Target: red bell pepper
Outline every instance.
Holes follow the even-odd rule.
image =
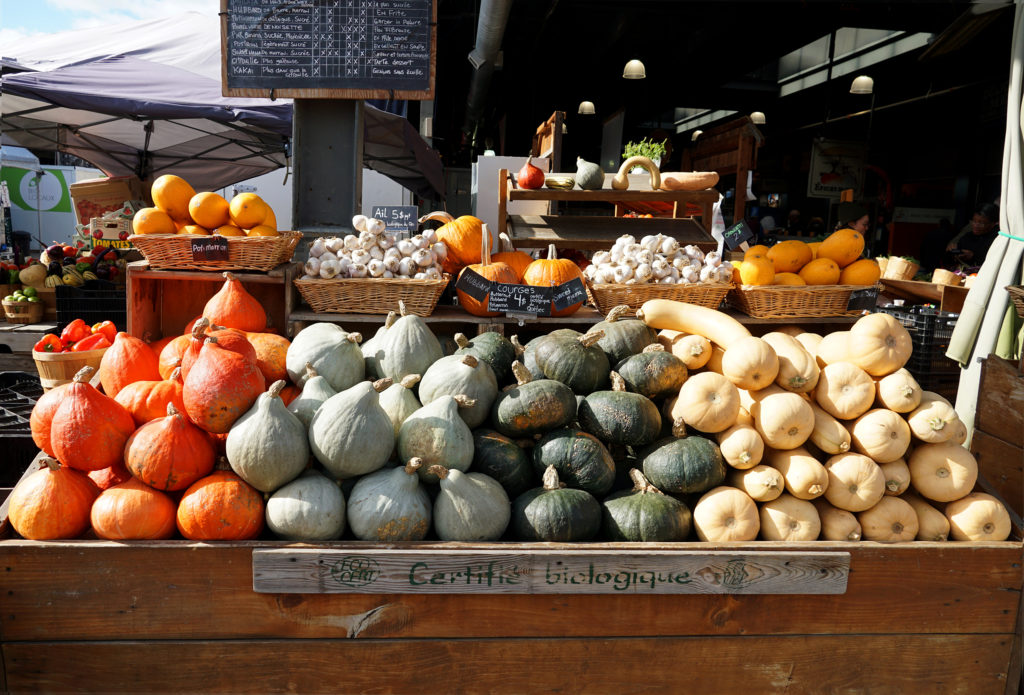
[[[108,347],[112,344],[103,333],[95,333],[77,342],[71,347],[71,351],[83,351],[99,349]]]
[[[69,347],[73,344],[89,336],[91,332],[89,325],[85,323],[83,319],[75,319],[64,328],[61,334],[60,339],[63,344]]]
[[[111,344],[112,344],[116,335],[117,331],[116,325],[111,321],[108,320],[94,324],[91,328],[91,332],[94,334],[100,333],[104,335]]]
[[[45,334],[33,347],[33,351],[58,353],[63,351],[63,345],[59,337],[53,334]]]

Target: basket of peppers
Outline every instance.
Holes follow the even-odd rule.
[[[34,345],[32,353],[44,392],[70,382],[75,374],[83,367],[90,366],[98,370],[103,355],[113,343],[117,332],[116,325],[111,321],[102,321],[91,326],[81,319],[75,319],[66,326],[59,336],[51,333],[45,335]]]

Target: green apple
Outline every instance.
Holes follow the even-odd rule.
[[[32,297],[27,297],[27,301],[30,302],[37,303],[41,301],[39,297],[37,296],[30,296]]]
[[[38,293],[36,288],[32,287],[26,287],[21,290],[22,294],[27,297],[32,297],[37,296]]]

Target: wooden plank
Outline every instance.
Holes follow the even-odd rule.
[[[592,216],[533,216],[513,215],[509,217],[510,235],[518,248],[531,247],[545,247],[552,243],[557,246],[584,249],[608,249],[620,235],[628,233],[637,236],[663,234],[673,237],[682,244],[695,244],[708,250],[716,248],[717,244],[703,226],[693,218],[644,218],[632,219]]]
[[[1012,363],[995,355],[991,355],[982,361],[982,369],[975,420],[975,428],[1017,447],[1024,447],[1024,374]]]
[[[30,353],[33,346],[45,333],[57,333],[57,323],[48,323],[22,324],[16,324],[6,323],[0,324],[0,345],[7,345],[13,353]]]
[[[989,483],[1018,515],[1024,516],[1024,450],[988,433],[976,430],[973,435],[971,443],[971,450],[978,462],[978,466]]]
[[[851,570],[845,595],[460,595],[260,594],[253,591],[252,549],[295,547],[273,542],[205,544],[176,541],[123,544],[93,541],[47,543],[13,540],[0,541],[4,583],[3,609],[0,613],[0,641],[25,641],[112,639],[225,639],[265,637],[328,638],[353,636],[387,638],[593,637],[603,636],[831,634],[859,633],[892,634],[908,631],[931,634],[1012,633],[1016,623],[1022,580],[1022,543],[747,543],[729,547],[735,552],[850,552]],[[518,553],[538,549],[536,544],[405,544],[329,543],[322,547],[396,550],[479,549]],[[679,549],[679,544],[587,544],[595,552],[651,552]],[[721,551],[720,545],[685,543],[686,551]]]
[[[426,551],[295,549],[254,549],[253,553],[253,588],[259,593],[488,594],[844,594],[851,564],[848,552],[801,553],[704,551],[616,553],[561,550],[514,553],[499,551]]]
[[[296,311],[291,313],[290,320],[295,321],[345,323],[369,323],[382,324],[387,316],[382,314],[346,314],[324,313],[309,311]],[[423,321],[427,323],[445,323],[449,322],[468,323],[490,323],[494,320],[489,317],[480,317],[469,314],[460,307],[438,305],[430,316],[422,317]]]
[[[699,191],[677,191],[651,190],[649,186],[639,188],[632,186],[626,190],[614,190],[607,188],[600,190],[563,190],[543,188],[539,189],[526,189],[510,188],[507,197],[512,201],[564,201],[587,202],[625,202],[642,201],[689,202],[700,205],[707,201],[718,201],[718,192],[712,188]]]
[[[30,352],[16,352],[8,353],[0,352],[0,372],[11,371],[22,371],[30,373],[36,373],[37,368],[30,348]]]
[[[1011,635],[933,636],[911,634],[886,636],[873,635],[695,638],[440,640],[413,641],[341,640],[293,641],[286,640],[126,642],[59,642],[4,644],[3,653],[10,693],[67,692],[235,692],[239,691],[325,693],[527,693],[547,692],[580,693],[692,692],[697,693],[969,693],[973,695],[1004,694]]]

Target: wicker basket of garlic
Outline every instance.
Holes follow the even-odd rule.
[[[431,314],[450,278],[442,272],[441,265],[447,254],[447,246],[437,238],[434,230],[426,230],[405,240],[387,232],[384,221],[357,214],[351,222],[357,233],[339,237],[317,238],[310,246],[303,276],[293,282],[305,300],[316,312],[386,314],[400,299],[404,301],[410,313],[425,316]]]
[[[639,242],[631,235],[624,235],[618,238],[609,251],[598,251],[593,255],[592,262],[584,271],[591,300],[602,314],[614,307],[624,303],[635,309],[648,299],[664,298],[717,308],[732,287],[733,265],[716,252],[705,253],[693,244],[683,247],[673,238],[661,234],[642,237]]]

